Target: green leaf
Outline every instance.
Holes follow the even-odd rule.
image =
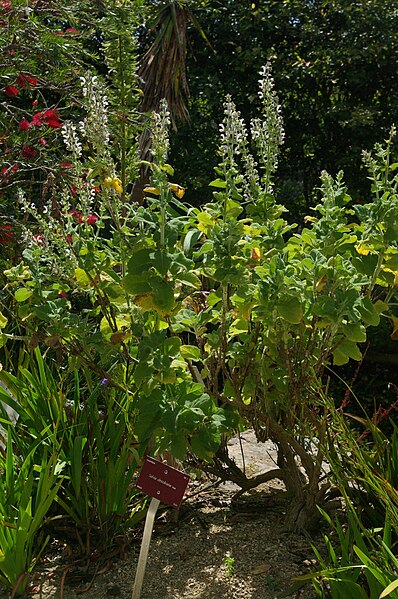
[[[23,302],[30,298],[33,294],[33,290],[32,289],[24,288],[20,288],[15,292],[14,297],[17,302]]]
[[[196,229],[189,231],[185,237],[183,244],[183,250],[185,254],[188,254],[190,251],[203,235],[202,231],[200,231]]]
[[[171,263],[171,259],[167,252],[163,250],[158,251],[154,252],[153,260],[152,264],[158,271],[162,276],[166,276],[169,270]]]
[[[210,292],[208,296],[207,301],[209,307],[213,307],[214,306],[222,300],[221,291],[221,286],[217,292]]]
[[[235,335],[243,333],[248,331],[248,324],[247,320],[241,318],[233,321],[230,327],[229,331],[231,335]]]
[[[378,258],[377,254],[368,254],[366,255],[359,255],[354,257],[352,262],[359,271],[361,273],[371,277],[373,274],[377,265]]]
[[[187,449],[187,439],[182,435],[174,436],[171,442],[170,447],[170,451],[174,457],[182,461],[185,457]]]
[[[127,270],[129,275],[140,275],[150,267],[151,263],[150,254],[154,251],[150,248],[144,248],[139,250],[134,254],[132,256],[129,261]]]
[[[151,292],[152,289],[148,281],[148,276],[145,274],[140,276],[136,274],[129,274],[124,277],[123,282],[124,287],[127,292],[133,295],[142,295]]]
[[[87,274],[86,271],[81,268],[76,268],[75,271],[76,283],[83,288],[87,288],[91,286],[91,283],[90,278]]]
[[[207,212],[200,212],[197,214],[197,218],[200,226],[199,225],[199,230],[203,231],[202,225],[205,226],[212,226],[215,224],[216,220],[210,216]]]
[[[398,270],[398,253],[394,247],[395,251],[395,253],[387,259],[384,266],[387,268],[393,270],[391,271],[395,271]]]
[[[388,596],[391,592],[397,588],[398,588],[398,579],[396,579],[387,586],[380,595],[379,598],[379,599],[383,599],[383,598]]]
[[[164,345],[164,352],[167,356],[172,357],[172,358],[177,356],[178,355],[180,351],[181,341],[178,336],[173,336],[166,339],[165,338]]]
[[[241,213],[243,210],[240,204],[237,202],[229,198],[226,199],[225,206],[226,212],[230,218],[231,217],[237,218]]]
[[[167,368],[169,369],[162,370],[159,377],[162,383],[167,384],[175,384],[177,380],[177,377],[176,372],[174,368]]]
[[[209,183],[209,186],[221,189],[225,189],[227,186],[227,185],[226,181],[219,178],[216,179]]]
[[[189,272],[184,272],[177,275],[176,274],[176,279],[184,284],[189,287],[196,288],[194,289],[200,288],[201,284],[201,282],[199,278],[196,274]]]
[[[351,358],[359,362],[362,358],[362,355],[356,343],[348,339],[344,339],[333,352],[333,364],[338,366],[346,364],[349,360]]]
[[[171,312],[173,308],[175,303],[174,298],[174,289],[172,283],[162,281],[153,286],[153,295],[152,299],[155,310],[156,310],[163,314]]]
[[[365,325],[376,326],[380,323],[380,317],[378,312],[376,308],[370,299],[366,297],[363,299],[362,306],[359,307],[359,310],[362,316]]]
[[[0,329],[2,329],[6,327],[8,320],[0,311]]]
[[[201,356],[201,354],[200,350],[197,346],[187,345],[183,345],[180,347],[180,351],[183,358],[187,360],[198,361],[200,360]]]
[[[303,314],[301,303],[297,297],[291,297],[276,306],[278,313],[288,322],[293,324],[297,324],[301,321]]]
[[[173,176],[174,174],[174,168],[170,165],[166,163],[161,165],[160,164],[160,169],[167,173],[168,175]]]
[[[137,386],[140,387],[145,380],[146,380],[151,376],[153,372],[153,368],[149,366],[146,362],[140,362],[136,367],[134,371],[134,380]]]
[[[366,330],[363,325],[359,323],[349,324],[343,326],[343,333],[350,341],[357,342],[361,343],[366,341]]]
[[[378,314],[380,314],[384,312],[389,310],[389,305],[385,302],[381,300],[377,300],[374,305],[375,308]]]
[[[74,488],[76,495],[76,499],[80,495],[81,489],[82,462],[84,444],[83,443],[83,436],[79,435],[75,437],[73,444],[72,457],[72,477]]]

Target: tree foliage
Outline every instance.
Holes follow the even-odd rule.
[[[321,1],[289,0],[256,2],[228,0],[224,2],[211,1],[197,5],[197,16],[211,44],[211,48],[193,31],[188,62],[188,75],[191,92],[190,110],[192,119],[189,126],[180,128],[174,140],[174,153],[177,172],[188,179],[195,190],[196,202],[202,202],[208,195],[205,182],[216,151],[214,133],[220,120],[220,100],[227,93],[232,93],[244,117],[253,116],[259,107],[256,97],[256,73],[267,58],[271,59],[282,106],[287,139],[279,172],[282,196],[289,208],[300,211],[309,203],[323,167],[334,175],[342,168],[349,188],[360,197],[369,191],[360,158],[362,149],[368,149],[383,136],[387,136],[391,124],[398,121],[398,86],[395,74],[398,63],[398,44],[396,34],[398,19],[395,3],[390,0],[351,2],[345,0]]]

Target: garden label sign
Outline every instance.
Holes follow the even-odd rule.
[[[132,599],[140,599],[143,581],[148,555],[154,520],[160,502],[165,503],[177,509],[180,505],[189,480],[189,476],[182,472],[174,468],[151,457],[146,457],[140,474],[137,481],[136,486],[139,490],[152,497],[146,518],[143,537],[137,567]]]

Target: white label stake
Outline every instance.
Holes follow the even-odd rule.
[[[160,503],[158,499],[152,497],[147,514],[145,524],[143,536],[137,567],[133,592],[132,599],[140,599],[143,582],[148,556],[149,549],[153,528],[155,516]]]

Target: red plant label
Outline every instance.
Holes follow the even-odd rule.
[[[158,499],[162,502],[176,508],[180,506],[185,491],[189,481],[189,476],[182,472],[168,465],[150,457],[146,457],[140,474],[137,481],[136,486],[139,490],[154,498]]]

